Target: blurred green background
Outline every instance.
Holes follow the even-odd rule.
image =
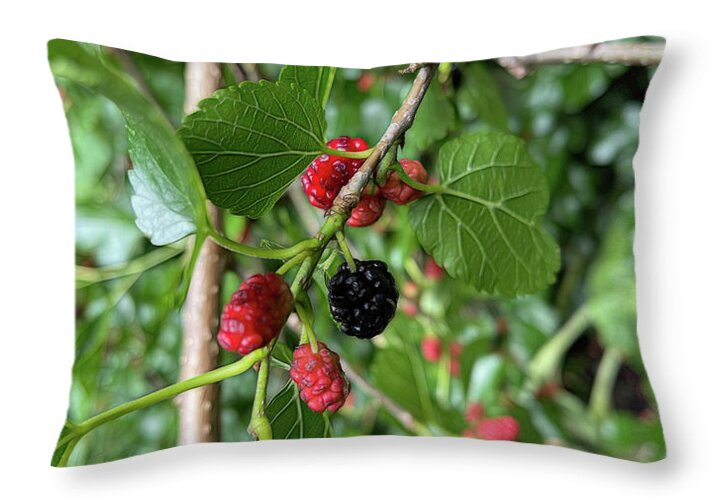
[[[523,138],[549,180],[551,201],[545,224],[561,248],[562,266],[555,283],[541,293],[512,300],[485,297],[447,276],[437,280],[424,274],[428,264],[406,219],[406,208],[390,204],[379,222],[370,228],[348,228],[347,235],[356,257],[386,260],[401,289],[400,311],[386,333],[369,343],[341,336],[330,318],[325,299],[325,281],[342,259],[332,254],[318,271],[311,294],[316,315],[315,332],[375,388],[395,401],[435,435],[460,435],[469,427],[463,416],[468,403],[481,402],[488,416],[511,415],[520,423],[519,441],[556,444],[642,461],[660,460],[665,451],[656,405],[637,347],[632,246],[634,216],[632,159],[637,146],[640,107],[654,68],[595,64],[545,66],[519,81],[493,61],[441,65],[400,156],[421,160],[433,177],[436,152],[443,142],[464,132],[490,128],[509,131]],[[134,224],[126,172],[130,168],[121,114],[109,101],[75,86],[60,83],[76,160],[76,262],[78,266],[76,359],[68,418],[75,422],[177,381],[181,344],[181,317],[173,302],[183,264],[178,247],[157,252]],[[372,70],[339,69],[327,110],[328,138],[344,135],[364,137],[371,145],[380,137],[412,82],[392,67]],[[165,402],[99,427],[80,441],[69,464],[102,462],[173,446],[177,441],[177,413],[173,402]],[[225,233],[234,240],[246,235],[254,246],[267,239],[287,246],[310,235],[322,218],[321,212],[309,206],[299,190],[284,197],[269,214],[255,222],[226,214]],[[184,64],[111,49],[106,54],[142,84],[176,127],[181,121],[184,94]],[[374,398],[353,382],[353,398],[331,421],[333,437],[410,433]],[[252,371],[221,383],[221,440],[249,441],[248,426],[256,376]],[[224,303],[245,277],[276,268],[278,264],[231,255],[222,289]],[[137,272],[98,283],[91,268],[130,263]],[[440,338],[444,353],[438,362],[426,362],[419,347],[426,336]],[[287,378],[285,371],[275,368],[268,394],[276,395]],[[262,78],[276,79],[281,65],[257,65]],[[224,65],[225,85],[233,83],[231,67]],[[571,340],[560,353],[554,346],[567,336]],[[151,253],[153,267],[137,259]],[[224,351],[223,364],[237,359]]]

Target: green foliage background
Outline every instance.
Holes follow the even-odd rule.
[[[402,289],[401,307],[417,306],[416,317],[400,311],[386,333],[370,344],[341,336],[329,316],[323,275],[318,274],[313,290],[316,333],[377,388],[400,404],[434,435],[460,435],[466,428],[464,410],[468,402],[483,402],[488,415],[514,415],[521,425],[520,441],[557,444],[642,461],[662,459],[665,449],[655,401],[637,348],[632,245],[634,219],[632,159],[637,146],[640,106],[654,69],[595,64],[541,67],[519,82],[492,61],[442,65],[407,137],[403,156],[421,160],[435,178],[438,147],[450,139],[470,131],[507,131],[524,139],[531,156],[546,174],[551,198],[544,224],[560,248],[562,265],[555,283],[537,294],[511,299],[488,298],[455,279],[431,280],[423,274],[426,258],[408,221],[409,208],[390,205],[381,220],[371,228],[348,228],[347,235],[357,257],[385,259]],[[148,270],[104,281],[88,278],[76,292],[77,340],[69,419],[78,422],[116,405],[177,381],[181,342],[180,312],[173,305],[184,263],[170,252],[163,263]],[[130,199],[128,146],[122,115],[108,99],[60,79],[58,83],[65,107],[76,160],[76,259],[79,266],[91,268],[127,263],[156,250],[136,226]],[[376,143],[408,89],[412,77],[398,75],[395,67],[370,70],[338,69],[327,108],[327,136],[352,135]],[[70,464],[97,463],[176,445],[177,415],[173,402],[165,402],[102,426],[80,440]],[[248,242],[257,245],[265,239],[287,246],[310,235],[323,216],[300,196],[283,196],[274,208],[255,221],[226,214],[225,234],[236,240],[249,228]],[[139,79],[173,125],[181,123],[184,65],[140,54],[104,50],[104,55],[129,79]],[[330,436],[411,434],[376,401],[353,384],[354,399],[330,420]],[[593,319],[557,367],[563,389],[552,394],[534,390],[536,355],[584,303]],[[250,372],[222,383],[221,440],[246,441],[256,375]],[[426,334],[462,344],[459,374],[450,376],[447,356],[437,363],[424,362],[419,345]],[[224,303],[245,276],[277,268],[277,263],[233,256],[225,274],[222,293]],[[601,358],[608,349],[623,360],[605,405],[593,407],[592,392]],[[274,368],[268,394],[289,401],[285,370]],[[259,65],[263,78],[276,81],[282,66]],[[319,273],[332,274],[341,257],[322,265]],[[406,283],[416,283],[419,295],[405,298]],[[328,432],[321,419],[311,421],[319,436]],[[222,353],[224,364],[236,360],[232,354]],[[226,85],[231,83],[231,72],[225,67]]]

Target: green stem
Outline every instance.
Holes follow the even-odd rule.
[[[254,364],[267,356],[268,348],[262,348],[252,352],[236,362],[171,385],[115,407],[88,419],[74,426],[72,430],[57,443],[58,447],[66,443],[78,440],[96,427],[130,413],[172,398],[184,392],[203,386],[219,382],[227,378],[239,375],[251,368]]]
[[[342,251],[346,261],[351,271],[354,272],[356,271],[356,264],[353,258],[345,237],[344,232],[341,230],[336,233],[336,239]]]
[[[598,367],[597,373],[593,384],[589,406],[589,410],[592,415],[600,420],[605,418],[611,407],[612,395],[614,387],[621,364],[621,353],[616,349],[609,346],[605,351]]]
[[[89,419],[77,425],[77,429],[81,429],[85,433],[102,424],[120,417],[128,413],[145,408],[165,400],[170,399],[186,391],[207,385],[219,382],[225,379],[242,374],[267,355],[267,349],[263,348],[254,351],[233,363],[171,385],[116,407]]]
[[[337,257],[339,253],[338,249],[330,248],[326,248],[326,256],[324,260],[318,266],[323,272],[328,272]]]
[[[405,270],[411,279],[413,281],[421,288],[427,288],[430,284],[430,280],[426,278],[424,274],[414,258],[410,256],[405,260],[404,265]]]
[[[283,275],[293,267],[304,260],[309,254],[309,251],[306,250],[296,255],[288,260],[281,266],[276,270],[276,274]]]
[[[329,148],[325,146],[323,150],[325,153],[330,155],[335,156],[352,159],[365,159],[369,157],[373,152],[374,148],[370,148],[366,150],[362,151],[351,152],[347,151],[342,151]]]
[[[187,265],[183,268],[181,281],[177,295],[175,297],[175,305],[177,308],[181,306],[187,297],[193,271],[201,251],[203,245],[208,235],[204,230],[200,230],[195,234],[191,249],[191,254]]]
[[[270,367],[270,353],[261,361],[257,380],[256,389],[250,422],[248,428],[251,433],[260,441],[268,440],[272,440],[272,429],[269,421],[265,414],[265,404],[269,371]],[[272,351],[275,341],[269,345],[269,351]]]
[[[306,288],[310,281],[312,272],[312,263],[314,259],[314,253],[309,255],[305,260],[303,260],[295,276],[291,285],[291,292],[295,301],[301,295],[302,290]]]
[[[309,342],[312,350],[315,354],[318,350],[318,346],[316,336],[312,327],[312,316],[302,303],[296,302],[295,307],[299,318],[302,324],[303,328],[302,334],[300,340],[301,344]]]
[[[377,167],[376,181],[379,186],[384,186],[388,176],[395,167],[398,146],[395,142],[387,151]]]
[[[438,184],[424,184],[417,181],[408,176],[401,165],[397,163],[394,167],[394,171],[396,171],[401,180],[406,184],[416,190],[428,193],[441,193],[448,192],[446,188]]]
[[[77,283],[76,287],[81,288],[96,283],[115,279],[131,275],[139,274],[168,260],[183,252],[183,248],[171,247],[162,247],[120,265],[96,268],[81,266],[75,266],[75,275]]]
[[[536,354],[528,367],[528,375],[535,391],[542,383],[558,378],[558,374],[563,358],[567,351],[588,326],[590,321],[587,304],[585,304],[580,307],[551,339],[544,345],[540,349]]]
[[[308,241],[318,241],[317,245],[302,262],[299,268],[291,286],[291,291],[294,298],[298,297],[302,290],[307,290],[312,280],[312,276],[317,265],[327,245],[335,236],[338,231],[341,231],[347,219],[347,214],[336,212],[326,218],[320,230],[313,240],[305,240]]]
[[[284,259],[293,257],[302,252],[308,250],[313,249],[319,246],[319,242],[314,239],[304,240],[290,247],[273,249],[269,248],[262,248],[254,247],[233,241],[220,234],[214,227],[209,228],[209,235],[217,244],[226,249],[236,253],[259,258],[270,259]]]

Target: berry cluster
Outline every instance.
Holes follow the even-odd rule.
[[[280,275],[272,273],[254,275],[243,283],[224,307],[221,317],[217,339],[220,346],[229,351],[245,355],[268,344],[272,340],[278,336],[293,307],[293,297],[287,284]],[[316,412],[335,411],[342,407],[350,391],[349,383],[341,367],[338,355],[330,350],[323,343],[318,342],[318,352],[313,352],[309,343],[298,346],[294,352],[290,373],[292,380],[297,384],[301,397],[312,411]]]
[[[330,209],[340,190],[352,177],[364,162],[364,159],[351,159],[343,157],[324,154],[315,159],[308,167],[301,179],[303,189],[312,205],[322,209]],[[383,187],[370,186],[366,189],[357,205],[353,209],[346,224],[355,227],[364,227],[372,224],[380,218],[385,208],[386,200],[402,205],[418,199],[423,193],[412,188],[402,182],[397,173],[391,172]],[[342,136],[328,142],[327,146],[332,149],[351,152],[365,151],[369,148],[363,139]],[[400,163],[410,178],[422,183],[428,182],[428,174],[420,162],[401,158]]]
[[[394,278],[389,272],[386,263],[379,261],[363,261],[355,260],[356,268],[353,272],[347,263],[343,263],[328,284],[328,299],[332,316],[340,325],[341,331],[348,335],[363,339],[370,338],[382,333],[395,314],[397,303],[399,296]]]
[[[343,406],[350,392],[350,385],[341,367],[338,355],[328,349],[324,343],[318,342],[318,352],[313,352],[310,344],[306,343],[299,346],[294,350],[292,363],[289,374],[292,380],[297,384],[301,398],[311,410],[320,413],[326,411],[335,412]]]
[[[280,275],[272,273],[254,275],[243,283],[224,307],[217,336],[218,342],[224,349],[244,355],[264,346],[278,336],[293,307],[293,298],[289,287]],[[353,273],[345,262],[329,283],[329,296],[330,308],[334,318],[341,323],[342,332],[361,338],[370,338],[382,332],[395,313],[398,296],[395,282],[385,263],[378,261],[356,261],[356,268]],[[338,355],[327,348],[324,343],[317,342],[317,351],[313,352],[310,343],[304,343],[295,349],[289,375],[299,389],[301,398],[313,412],[335,412],[343,406],[350,392],[349,383],[341,367]]]
[[[254,275],[243,283],[223,308],[217,340],[224,349],[245,355],[268,344],[278,336],[293,307],[293,298],[289,287],[280,275],[272,273]],[[338,322],[343,333],[360,338],[371,338],[381,333],[394,316],[399,296],[394,279],[383,261],[354,261],[352,270],[345,262],[328,283],[328,301],[333,318]],[[342,369],[338,355],[327,348],[324,343],[318,342],[316,351],[312,350],[311,343],[304,343],[295,349],[289,375],[299,389],[301,399],[315,412],[337,411],[344,405],[350,391],[349,383]],[[302,176],[301,183],[310,203],[320,209],[329,209],[342,188],[354,176],[365,160],[324,154],[313,161]],[[423,195],[402,182],[393,171],[382,188],[370,184],[345,223],[357,227],[368,226],[380,218],[387,200],[400,204],[408,203]],[[368,144],[362,139],[342,136],[327,143],[328,147],[336,151],[355,152],[368,150]],[[400,163],[410,177],[422,183],[427,181],[427,173],[419,162],[403,159]]]
[[[254,275],[244,282],[232,296],[230,301],[225,305],[221,317],[219,330],[217,336],[218,343],[226,350],[244,355],[264,346],[279,334],[281,329],[293,307],[293,299],[290,289],[282,277],[274,273]]]
[[[471,426],[463,432],[463,436],[468,437],[489,440],[504,440],[513,441],[517,439],[520,431],[520,427],[518,421],[514,418],[510,416],[501,416],[489,418],[484,418],[484,409],[482,403],[471,403],[466,410],[466,420]]]

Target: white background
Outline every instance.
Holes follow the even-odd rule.
[[[239,2],[63,1],[42,6],[39,1],[4,2],[0,14],[0,98],[0,215],[2,234],[0,245],[0,388],[0,489],[4,498],[246,498],[253,496],[380,498],[530,497],[633,498],[712,497],[712,370],[714,363],[712,273],[713,138],[711,13],[703,12],[704,2],[610,1],[438,2],[367,0],[353,2],[267,1]],[[660,403],[670,457],[658,464],[642,465],[551,447],[469,440],[380,438],[192,446],[155,453],[105,465],[64,470],[50,468],[49,459],[66,411],[73,347],[73,160],[62,108],[46,62],[46,40],[57,37],[94,42],[181,60],[257,61],[362,67],[428,60],[467,60],[525,53],[643,34],[667,36],[668,51],[649,91],[643,112],[641,148],[635,159],[637,182],[637,255],[639,327],[643,353]]]

